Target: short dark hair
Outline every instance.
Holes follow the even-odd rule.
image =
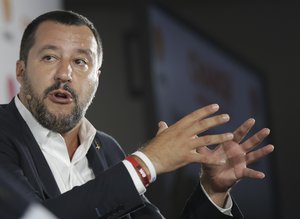
[[[103,51],[102,44],[99,33],[92,22],[82,15],[79,14],[72,11],[60,10],[52,11],[43,14],[34,19],[26,28],[23,34],[21,42],[20,50],[19,59],[24,61],[26,65],[28,57],[28,54],[35,42],[35,34],[39,26],[43,22],[48,21],[52,21],[67,25],[86,26],[91,30],[96,40],[98,46],[97,51],[100,62],[101,64],[102,59],[102,55]]]

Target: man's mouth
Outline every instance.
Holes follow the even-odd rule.
[[[49,93],[48,96],[48,97],[52,102],[60,104],[68,104],[73,102],[73,97],[71,93],[65,90],[58,89],[60,90],[55,90]]]

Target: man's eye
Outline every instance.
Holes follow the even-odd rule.
[[[86,65],[87,63],[85,60],[81,59],[76,59],[75,62],[77,65]]]
[[[57,59],[53,56],[47,55],[42,58],[44,61],[51,62],[56,60]]]

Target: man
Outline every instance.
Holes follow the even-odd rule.
[[[202,163],[201,181],[184,208],[181,218],[241,218],[242,216],[229,194],[231,187],[242,178],[253,178],[260,179],[264,177],[263,173],[247,168],[247,165],[269,154],[274,149],[271,144],[255,151],[250,151],[269,134],[269,129],[263,129],[240,145],[239,143],[255,123],[251,118],[243,124],[233,133],[225,133],[213,135],[202,135],[204,131],[229,121],[228,114],[212,115],[218,111],[219,106],[215,104],[201,108],[183,118],[169,128],[165,122],[160,122],[156,137],[134,154],[125,158],[123,151],[114,139],[103,132],[97,131],[84,116],[96,92],[102,60],[102,48],[99,36],[92,23],[82,16],[69,11],[55,11],[41,15],[28,25],[22,39],[19,59],[16,66],[16,76],[21,86],[19,94],[9,104],[0,106],[0,165],[15,175],[22,184],[28,196],[40,202],[60,218],[163,218],[159,211],[144,195],[146,188],[155,181],[156,176],[175,170],[190,163]],[[220,144],[212,151],[206,146]]]

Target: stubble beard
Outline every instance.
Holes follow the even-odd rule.
[[[79,98],[75,91],[66,84],[63,84],[59,81],[47,88],[44,92],[43,96],[39,97],[34,91],[31,83],[26,73],[25,73],[23,81],[23,89],[25,95],[31,95],[31,99],[27,101],[28,109],[39,123],[46,128],[50,130],[58,133],[63,134],[73,129],[85,115],[86,112],[94,97],[97,88],[97,84],[90,85],[85,100],[79,102]],[[61,113],[55,114],[51,113],[46,106],[44,102],[50,92],[59,88],[62,88],[67,91],[71,93],[75,105],[70,113],[66,114]]]

